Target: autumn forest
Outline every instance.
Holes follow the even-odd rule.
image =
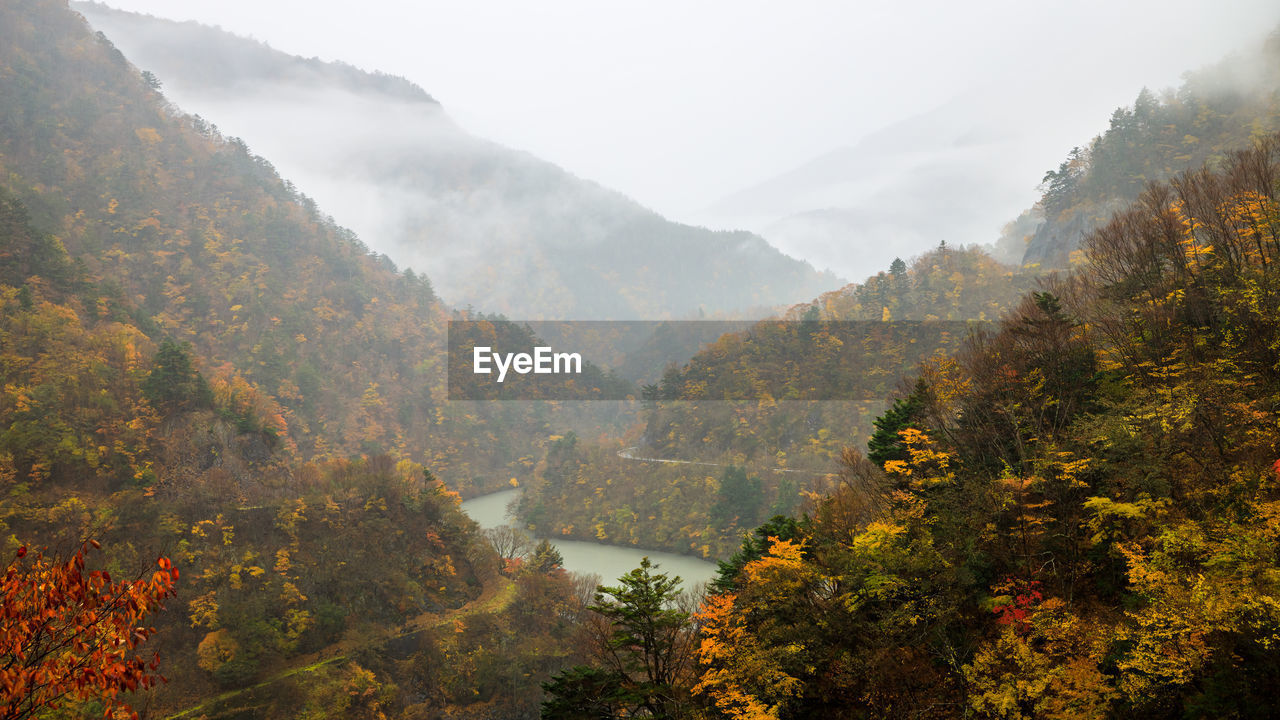
[[[1041,199],[985,245],[938,242],[850,284],[779,252],[759,236],[680,225],[545,163],[451,129],[432,136],[453,148],[369,159],[362,172],[437,197],[403,241],[423,243],[408,262],[374,251],[254,150],[168,97],[161,65],[145,69],[97,26],[141,29],[128,42],[174,32],[215,60],[196,64],[158,43],[150,55],[178,80],[216,88],[256,77],[336,86],[441,118],[438,103],[406,79],[288,55],[218,33],[65,0],[0,1],[0,556],[0,718],[409,719],[1234,718],[1280,717],[1280,215],[1280,29],[1265,44],[1187,73],[1176,90],[1141,90],[1037,182]],[[594,330],[583,377],[554,388],[559,399],[457,400],[465,376],[445,352],[450,343],[547,343],[526,323],[560,311],[591,320],[655,319],[656,330]],[[603,575],[573,566],[574,546],[636,549],[645,559]],[[501,493],[512,500],[504,523],[482,523],[463,503]],[[707,583],[680,577],[659,556],[705,563]],[[691,327],[729,318],[740,324],[714,337],[681,337]],[[489,237],[491,264],[446,253]]]

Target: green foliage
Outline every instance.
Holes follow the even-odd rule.
[[[155,408],[169,414],[182,410],[208,408],[212,403],[212,392],[208,383],[195,367],[192,361],[190,343],[179,344],[166,340],[160,346],[153,359],[153,366],[141,386],[143,393]]]
[[[563,567],[563,558],[560,552],[548,540],[542,539],[529,556],[528,565],[530,571],[546,574]]]
[[[874,421],[875,430],[867,444],[869,460],[883,467],[886,462],[891,460],[904,461],[908,456],[900,434],[902,430],[915,427],[920,421],[925,405],[925,394],[927,387],[919,380],[913,392],[906,397],[895,400],[892,407]]]
[[[31,291],[26,284],[33,277],[61,291],[71,290],[84,281],[84,268],[71,259],[62,243],[57,238],[39,231],[31,223],[28,211],[21,201],[0,186],[0,283],[22,288],[29,299]]]
[[[218,667],[213,673],[213,677],[220,686],[228,688],[242,687],[255,677],[259,670],[257,661],[253,658],[248,656],[241,656],[232,659]]]
[[[542,686],[548,697],[542,705],[541,717],[547,720],[612,720],[629,716],[622,709],[634,706],[638,701],[626,687],[626,678],[602,669],[579,665],[564,671]]]
[[[1054,267],[1068,267],[1087,233],[1106,224],[1110,215],[1138,198],[1148,183],[1167,180],[1182,171],[1204,166],[1219,167],[1227,163],[1232,152],[1248,148],[1252,142],[1280,129],[1280,102],[1275,91],[1280,87],[1280,35],[1273,33],[1261,49],[1240,53],[1201,70],[1187,73],[1180,88],[1157,94],[1143,87],[1132,105],[1114,110],[1108,129],[1085,146],[1074,148],[1058,168],[1044,174],[1040,207],[1044,221],[1029,241],[1024,263]]]
[[[748,476],[745,468],[731,464],[722,472],[717,493],[717,499],[711,510],[710,517],[713,523],[722,526],[734,524],[740,527],[754,525],[764,502],[760,478]]]
[[[744,538],[740,549],[726,561],[718,561],[718,575],[710,582],[710,590],[719,593],[726,593],[737,589],[739,574],[746,565],[762,558],[775,540],[798,541],[804,536],[801,523],[789,516],[776,515]]]
[[[619,585],[598,587],[590,609],[609,620],[613,627],[606,647],[615,654],[621,669],[630,676],[642,678],[641,682],[658,685],[669,684],[679,669],[673,656],[680,644],[680,632],[688,623],[688,614],[671,607],[682,579],[656,571],[656,567],[646,556],[639,567],[618,578]],[[653,687],[652,692],[663,692],[661,688]]]
[[[694,637],[689,614],[675,607],[680,578],[660,573],[646,556],[640,566],[620,578],[617,586],[599,586],[589,607],[604,623],[604,631],[593,651],[599,665],[570,668],[544,687],[551,696],[544,706],[544,717],[584,718],[645,716],[672,720],[687,717],[692,706],[688,695]]]

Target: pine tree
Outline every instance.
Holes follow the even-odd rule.
[[[212,405],[212,392],[207,382],[194,367],[191,356],[189,343],[178,344],[167,340],[162,343],[153,360],[153,367],[142,386],[143,392],[156,409],[168,413],[186,409],[206,408]]]
[[[607,621],[606,632],[595,651],[603,668],[580,666],[564,671],[543,687],[551,696],[543,705],[543,717],[567,719],[585,718],[648,717],[671,720],[688,716],[696,640],[689,614],[674,606],[682,578],[655,571],[657,567],[645,556],[640,566],[620,578],[618,586],[599,586],[589,609]]]
[[[924,406],[924,395],[926,388],[922,381],[917,381],[917,385],[911,394],[895,401],[894,405],[882,415],[874,421],[875,431],[868,443],[868,459],[882,467],[890,460],[907,460],[907,453],[899,434],[903,430],[915,427]]]

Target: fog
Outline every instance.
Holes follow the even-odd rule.
[[[835,149],[780,175],[722,198],[701,213],[706,224],[730,223],[758,231],[784,251],[852,278],[861,278],[886,268],[895,257],[909,258],[944,241],[952,245],[993,244],[1003,225],[1036,202],[1036,182],[1058,161],[1040,150],[1048,124],[1036,120],[1050,111],[1024,95],[1021,109],[991,112],[1022,91],[990,86],[973,89],[932,111],[873,132],[852,146]],[[1072,144],[1086,145],[1092,134],[1104,128],[1109,111],[1096,118],[1078,118],[1080,126],[1091,130],[1070,140]],[[1017,264],[1022,256],[1009,247],[1002,260]],[[1080,106],[1068,112],[1082,115]]]
[[[1178,84],[1180,75],[1261,40],[1280,20],[1280,6],[1263,0],[1016,3],[697,3],[602,4],[589,2],[421,4],[222,0],[110,0],[109,5],[179,19],[196,19],[269,42],[278,49],[403,75],[428,90],[469,133],[532,153],[681,222],[755,230],[786,252],[854,279],[881,268],[894,255],[910,256],[943,240],[955,244],[993,242],[1003,225],[1036,200],[1038,180],[1070,150],[1105,129],[1113,108],[1130,102],[1143,86],[1159,89]],[[269,144],[237,130],[271,160]]]
[[[693,317],[698,313],[766,314],[773,308],[807,300],[841,282],[779,252],[756,235],[712,231],[669,222],[616,191],[576,176],[546,161],[468,133],[425,90],[401,79],[360,71],[350,66],[291,56],[254,41],[191,22],[178,23],[89,4],[74,5],[138,67],[154,74],[178,110],[201,115],[224,135],[241,138],[337,222],[354,230],[370,248],[429,277],[448,304],[527,319],[631,319]]]

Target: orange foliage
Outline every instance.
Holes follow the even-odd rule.
[[[138,717],[121,697],[121,693],[151,687],[164,679],[157,674],[158,655],[148,662],[132,653],[156,630],[141,624],[148,615],[161,608],[164,599],[173,596],[178,572],[166,557],[159,558],[159,568],[150,578],[114,583],[107,571],[85,571],[85,558],[91,547],[99,547],[91,540],[66,561],[55,561],[38,552],[31,559],[25,546],[19,549],[0,582],[0,594],[5,598],[0,616],[0,657],[5,658],[0,670],[0,717],[9,720],[31,717],[55,707],[63,698],[96,699],[104,705],[107,716]]]

